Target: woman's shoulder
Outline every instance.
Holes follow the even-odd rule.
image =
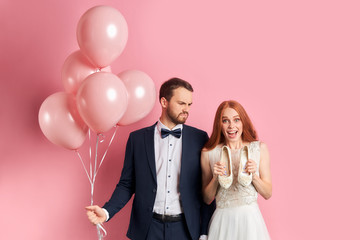
[[[202,152],[209,152],[216,151],[222,147],[222,144],[217,145],[215,148],[209,149],[204,147],[202,150]]]
[[[252,151],[264,153],[269,151],[268,150],[267,146],[265,142],[260,141],[256,140],[258,141],[253,141],[248,144],[249,149],[252,149]]]
[[[252,142],[249,144],[258,145],[259,147],[260,148],[267,148],[267,146],[265,142],[258,140]]]
[[[268,153],[268,147],[266,143],[262,141],[253,141],[252,143],[251,141],[249,146],[252,145],[252,147],[256,149],[262,153],[262,154],[264,153]]]
[[[264,151],[268,152],[268,147],[266,143],[264,142],[260,142],[259,141],[260,149],[263,153]]]
[[[261,148],[262,147],[267,147],[265,142],[258,140],[250,142],[247,144],[252,145],[257,145]]]

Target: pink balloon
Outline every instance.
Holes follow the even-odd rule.
[[[86,138],[88,128],[81,118],[77,110],[75,101],[75,97],[71,94],[63,92],[59,92],[49,96],[42,104],[39,111],[38,118],[40,127],[43,133],[47,138],[51,142],[62,147],[73,150],[78,149],[82,145]]]
[[[128,29],[126,21],[122,14],[116,9],[109,6],[96,6],[86,11],[81,17],[77,26],[77,40],[81,50],[90,60],[95,66],[100,67],[109,66],[122,52],[126,44],[128,36]]]
[[[84,79],[88,76],[98,71],[111,72],[110,66],[101,69],[95,66],[88,60],[86,56],[82,54],[80,50],[78,50],[69,55],[65,61],[62,68],[62,81],[66,92],[76,94],[77,90]]]
[[[141,71],[135,70],[128,70],[118,74],[118,75],[125,85],[128,93],[129,97],[128,107],[124,115],[117,124],[122,125],[127,125],[135,122],[145,117],[152,109],[155,103],[156,99],[156,92],[154,83],[152,79],[145,73]]]
[[[97,133],[105,132],[111,129],[121,118],[126,110],[128,103],[128,95],[124,84],[115,74],[103,72],[99,72],[91,75],[84,80],[77,93],[77,105],[80,115],[91,129]]]

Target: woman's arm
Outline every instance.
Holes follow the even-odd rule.
[[[219,162],[215,163],[214,166],[214,171],[213,173],[210,164],[208,150],[202,150],[201,156],[202,178],[202,190],[204,202],[207,204],[209,204],[214,200],[219,182],[218,181],[218,175],[221,174],[225,174],[225,170],[223,165]]]
[[[260,148],[260,156],[259,177],[258,175],[254,173],[257,169],[250,171],[251,167],[247,166],[246,170],[249,172],[253,172],[253,179],[252,182],[255,187],[257,191],[263,198],[268,199],[272,196],[272,185],[270,167],[270,161],[269,152],[266,144],[265,143],[261,143]]]

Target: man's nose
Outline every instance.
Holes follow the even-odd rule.
[[[183,109],[183,112],[188,112],[190,108],[190,106],[186,105],[185,105]]]

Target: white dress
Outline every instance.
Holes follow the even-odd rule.
[[[232,165],[233,173],[233,181],[231,185],[227,190],[219,186],[216,196],[216,209],[210,221],[208,236],[208,240],[266,240],[270,239],[268,232],[257,202],[257,192],[255,188],[252,184],[246,187],[242,186],[238,181],[237,175],[238,176],[240,161],[240,150],[231,150]],[[260,159],[260,142],[257,141],[249,143],[248,152],[249,159],[254,160],[259,167]],[[211,169],[213,170],[214,163],[218,162],[220,159],[221,147],[220,145],[208,152]],[[259,174],[258,169],[256,174]]]

